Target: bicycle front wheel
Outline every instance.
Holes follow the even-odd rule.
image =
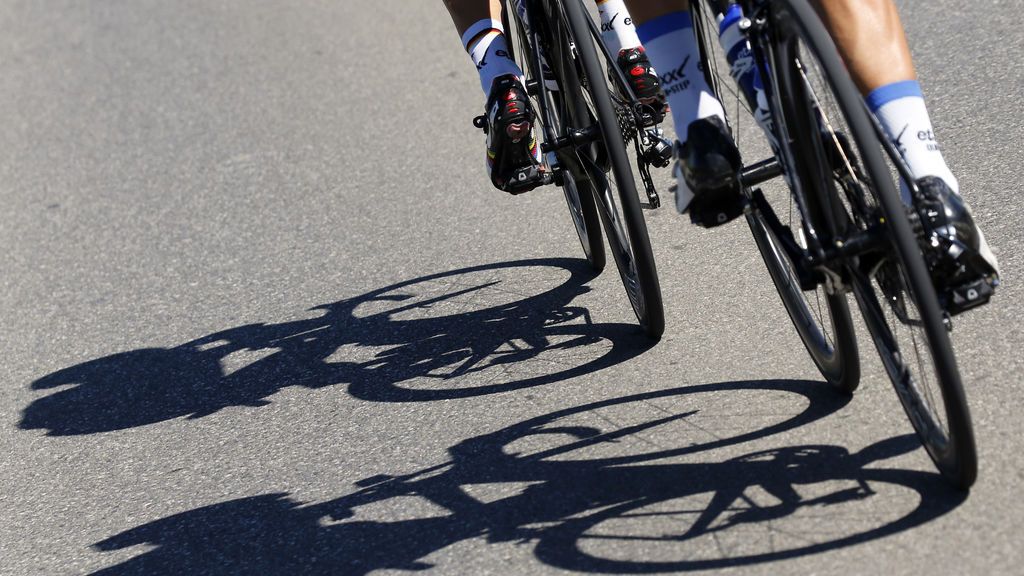
[[[627,103],[611,96],[609,70],[613,65],[595,45],[595,26],[579,0],[564,0],[563,7],[569,34],[583,74],[578,88],[567,86],[566,91],[580,95],[590,111],[590,118],[578,118],[578,129],[586,130],[596,120],[600,135],[598,143],[580,151],[580,157],[590,175],[598,209],[614,259],[631,305],[641,326],[650,338],[659,340],[664,330],[664,313],[661,292],[648,232],[642,211],[624,134],[635,130],[634,117]]]
[[[517,31],[518,47],[513,53],[522,70],[528,70],[532,81],[542,83],[552,80],[561,85],[565,84],[564,79],[576,70],[571,55],[571,48],[556,24],[539,17],[535,29],[546,54],[547,62],[554,68],[548,72],[554,77],[546,79],[542,64],[536,61],[532,39],[528,39],[527,28],[517,12],[514,18]],[[562,189],[576,233],[586,258],[592,270],[598,274],[605,268],[606,260],[600,222],[595,202],[595,196],[590,190],[592,184],[588,178],[577,178],[572,171],[566,170],[559,185]],[[552,129],[555,134],[563,137],[572,126],[573,119],[581,108],[576,102],[579,94],[566,94],[565,90],[537,89],[532,95],[534,106],[543,125]]]
[[[834,246],[853,238],[875,238],[872,247],[844,257],[849,281],[886,371],[917,434],[942,475],[958,487],[966,489],[976,480],[977,460],[970,416],[947,327],[917,239],[908,223],[907,210],[895,188],[896,168],[886,160],[883,141],[820,19],[806,0],[775,0],[771,17],[780,34],[774,46],[772,61],[780,94],[786,94],[783,119],[791,141],[799,142],[798,172],[828,240]]]

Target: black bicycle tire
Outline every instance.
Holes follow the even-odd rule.
[[[586,180],[578,181],[570,174],[566,174],[566,180],[559,184],[565,198],[572,222],[585,257],[595,274],[600,274],[606,266],[606,257],[600,220],[597,210],[595,197],[589,189],[593,184]],[[520,49],[518,54],[522,69],[529,70],[533,80],[539,83],[545,82],[543,70],[535,70],[532,56],[529,51],[530,43],[525,37],[525,27],[517,14],[515,15]],[[549,57],[562,59],[567,47],[563,47],[554,37],[555,33],[539,19],[538,35],[546,35],[545,39],[557,54],[551,54]],[[556,134],[564,136],[566,125],[565,120],[559,116],[557,126],[552,126]],[[562,90],[550,92],[554,104],[561,105]],[[542,118],[538,109],[538,117],[542,123],[547,122],[547,118]],[[572,186],[575,191],[574,195],[567,187]],[[542,98],[542,93],[538,92],[537,96]],[[508,21],[506,12],[506,26]]]
[[[830,350],[823,333],[816,324],[813,329],[808,324],[814,316],[800,292],[799,280],[787,271],[788,267],[781,259],[788,257],[780,254],[781,244],[759,214],[752,210],[747,216],[747,222],[766,267],[793,325],[813,362],[827,382],[843,393],[851,394],[858,388],[860,381],[860,368],[859,355],[852,317],[846,297],[838,294],[828,295],[826,301],[834,342]],[[780,248],[774,250],[772,244]]]
[[[752,235],[775,287],[791,321],[813,362],[827,382],[843,393],[850,394],[856,390],[860,381],[860,367],[858,350],[852,317],[846,296],[841,294],[826,295],[827,308],[834,341],[832,345],[828,343],[824,329],[818,323],[803,296],[799,281],[792,269],[782,258],[789,259],[781,248],[781,243],[766,222],[762,213],[756,209],[746,211],[746,219]],[[708,61],[717,50],[705,43],[718,41],[717,34],[712,35],[704,34],[704,22],[701,18],[701,11],[709,8],[698,1],[692,4],[695,11],[695,25],[703,70],[709,87],[715,88],[733,80],[716,76],[718,68]],[[785,100],[788,95],[782,94],[777,97]],[[722,93],[718,93],[719,100],[724,102]]]
[[[580,234],[580,240],[592,268],[596,273],[602,272],[606,264],[606,256],[602,234],[602,226],[597,207],[595,183],[589,179],[577,181],[571,174],[566,174],[576,188],[576,194],[584,224],[587,230],[587,241]],[[552,45],[557,45],[557,56],[561,70],[566,71],[562,74],[575,76],[575,62],[567,56],[571,48],[564,45],[561,38],[551,38]],[[572,96],[572,101],[563,101],[563,109],[567,111],[575,118],[585,106],[579,91],[569,88],[559,91],[560,95],[554,99]],[[580,84],[578,78],[563,78],[559,79],[563,85]],[[563,183],[563,192],[571,210],[573,209],[571,195]],[[564,120],[557,133],[564,136],[568,130]]]
[[[581,88],[590,94],[602,136],[603,148],[607,153],[616,185],[627,238],[636,267],[639,294],[643,300],[643,310],[637,310],[637,303],[630,298],[631,306],[647,336],[654,340],[659,340],[664,331],[664,311],[660,286],[648,232],[617,115],[612,105],[607,83],[603,80],[586,82]],[[586,78],[603,79],[606,73],[601,66],[583,7],[579,0],[562,0],[568,33],[572,39]],[[618,240],[612,217],[607,212],[597,194],[598,180],[594,186],[595,198],[614,258],[628,296],[628,281],[619,250],[614,245]]]
[[[896,362],[902,363],[894,338],[881,313],[881,305],[869,278],[851,269],[854,291],[870,333],[905,411],[923,445],[942,475],[958,488],[968,489],[977,477],[977,456],[972,425],[959,371],[936,293],[902,203],[883,157],[877,134],[862,99],[839,56],[832,40],[812,7],[804,0],[774,0],[774,5],[783,7],[791,16],[809,49],[814,52],[841,107],[864,168],[874,187],[876,197],[883,214],[892,252],[897,256],[892,262],[901,269],[908,285],[909,294],[920,313],[931,359],[934,365],[949,429],[948,440],[940,444],[931,430],[923,430],[919,404],[911,402],[901,374],[897,374]]]
[[[572,192],[566,188],[570,185],[567,181],[562,184],[563,193],[570,211],[578,209],[585,229],[585,234],[577,227],[575,218],[573,218],[578,237],[586,259],[595,275],[601,273],[606,265],[606,256],[601,225],[592,188],[594,184],[588,180],[580,182],[572,178],[572,184],[575,188],[575,199]],[[578,201],[578,206],[573,204]]]

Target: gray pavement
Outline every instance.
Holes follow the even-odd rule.
[[[1021,424],[1022,219],[1020,98],[1024,77],[1021,1],[901,3],[937,129],[964,190],[1001,259],[1005,282],[994,304],[956,322],[955,340],[972,407],[980,453],[980,479],[968,497],[945,488],[917,443],[865,337],[863,387],[848,402],[825,389],[792,330],[744,225],[708,232],[691,227],[667,208],[647,213],[667,307],[667,334],[657,346],[646,347],[613,270],[590,279],[557,189],[510,199],[491,190],[483,172],[481,135],[469,123],[482,104],[476,79],[439,1],[0,1],[0,346],[0,573],[387,573],[415,570],[468,574],[694,572],[769,574],[1020,574],[1024,520]]]

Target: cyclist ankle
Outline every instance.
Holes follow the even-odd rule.
[[[886,84],[870,92],[865,99],[870,109],[875,115],[888,136],[896,145],[916,181],[927,176],[934,176],[943,180],[955,194],[959,192],[959,183],[946,164],[935,135],[919,83],[914,79]]]
[[[688,128],[695,120],[716,116],[724,121],[725,113],[720,102],[708,86],[703,74],[699,69],[700,55],[693,28],[691,13],[682,11],[666,14],[637,26],[637,33],[653,66],[659,73],[661,85],[672,113],[677,136],[681,142],[685,140]]]
[[[512,58],[501,24],[495,20],[486,19],[478,22],[469,28],[463,36],[466,48],[478,72],[482,89],[485,94],[489,94],[496,79],[503,76],[515,76],[521,83],[523,78],[523,72]]]
[[[603,42],[612,56],[617,56],[624,50],[640,47],[641,43],[638,37],[634,24],[626,7],[624,0],[596,0],[601,20],[601,36]]]

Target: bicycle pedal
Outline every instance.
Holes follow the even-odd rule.
[[[690,216],[691,223],[706,228],[716,227],[727,223],[742,215],[745,209],[746,200],[736,187],[734,178],[712,187],[704,187],[694,192],[694,196],[686,209]]]
[[[723,225],[743,214],[745,207],[742,197],[731,197],[700,200],[698,195],[690,204],[688,211],[690,215],[691,223],[706,228],[711,228]],[[721,194],[733,194],[729,192],[721,192]]]
[[[540,186],[551,184],[554,180],[553,175],[548,171],[542,170],[540,166],[528,166],[514,171],[503,187],[503,190],[511,194],[516,195],[528,192]]]
[[[948,289],[943,299],[946,311],[953,316],[988,303],[994,293],[994,286],[986,277],[981,279]]]

